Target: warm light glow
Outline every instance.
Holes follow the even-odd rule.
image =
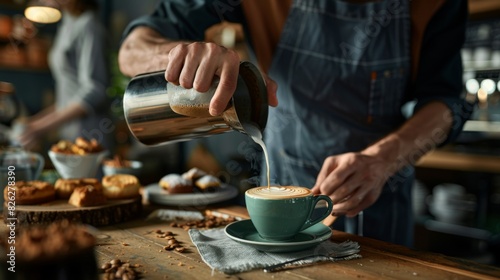
[[[493,94],[495,92],[496,86],[495,82],[493,80],[489,79],[484,79],[481,83],[481,88],[485,90],[487,94]]]
[[[467,80],[465,85],[467,92],[471,93],[472,94],[476,94],[479,89],[479,82],[475,79],[471,79]]]
[[[54,23],[60,20],[62,15],[61,16],[61,12],[57,9],[52,7],[40,6],[30,6],[25,9],[25,14],[26,18],[34,22],[47,24],[48,23]]]
[[[486,91],[482,88],[480,88],[477,93],[479,101],[482,103],[485,103],[487,100],[487,95],[488,95]]]

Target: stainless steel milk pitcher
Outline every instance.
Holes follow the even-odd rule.
[[[246,134],[244,127],[249,124],[256,126],[263,132],[267,121],[268,111],[268,103],[266,87],[263,77],[257,67],[249,62],[240,62],[237,88],[225,111],[219,116],[212,116],[208,114],[208,107],[200,109],[201,105],[207,106],[207,97],[215,91],[218,82],[214,83],[209,91],[205,93],[199,93],[191,89],[186,89],[169,83],[165,80],[163,71],[141,74],[132,78],[127,87],[123,98],[124,114],[129,128],[133,135],[143,144],[150,145],[190,140],[196,138],[209,136],[235,130]]]

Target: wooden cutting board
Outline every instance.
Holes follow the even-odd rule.
[[[134,199],[114,200],[110,200],[104,205],[89,207],[76,207],[68,203],[67,200],[56,200],[48,203],[37,205],[17,205],[15,211],[9,212],[4,204],[3,212],[4,222],[8,224],[10,218],[17,218],[17,225],[36,224],[44,224],[53,222],[53,221],[66,219],[75,222],[87,224],[94,226],[105,226],[127,221],[137,217],[142,212],[142,200],[140,196]]]

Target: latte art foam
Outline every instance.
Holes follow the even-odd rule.
[[[264,186],[250,189],[245,192],[251,197],[258,198],[281,199],[288,198],[292,198],[305,197],[311,195],[311,191],[308,189],[303,187],[289,186],[272,186],[270,187]]]

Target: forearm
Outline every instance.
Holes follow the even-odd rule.
[[[34,115],[30,117],[29,117],[28,121],[32,122],[43,118],[48,115],[52,114],[55,110],[55,105],[51,105]]]
[[[398,170],[404,166],[409,164],[414,165],[424,154],[433,149],[445,140],[451,129],[452,123],[452,119],[451,112],[447,106],[440,102],[431,102],[421,109],[411,118],[407,121],[396,131],[388,135],[369,147],[362,151],[363,154],[375,156],[379,157],[387,162],[392,162],[387,171],[389,176],[393,175]]]
[[[169,51],[181,42],[167,39],[153,29],[146,27],[136,27],[126,38],[120,48],[118,59],[120,70],[123,74],[132,77],[138,74],[162,70],[165,69]]]
[[[32,122],[33,126],[38,128],[43,131],[47,131],[59,127],[63,124],[70,121],[75,119],[80,118],[86,115],[85,109],[79,104],[72,104],[63,109],[59,110],[53,110],[50,114],[46,114],[40,118],[37,119]]]

